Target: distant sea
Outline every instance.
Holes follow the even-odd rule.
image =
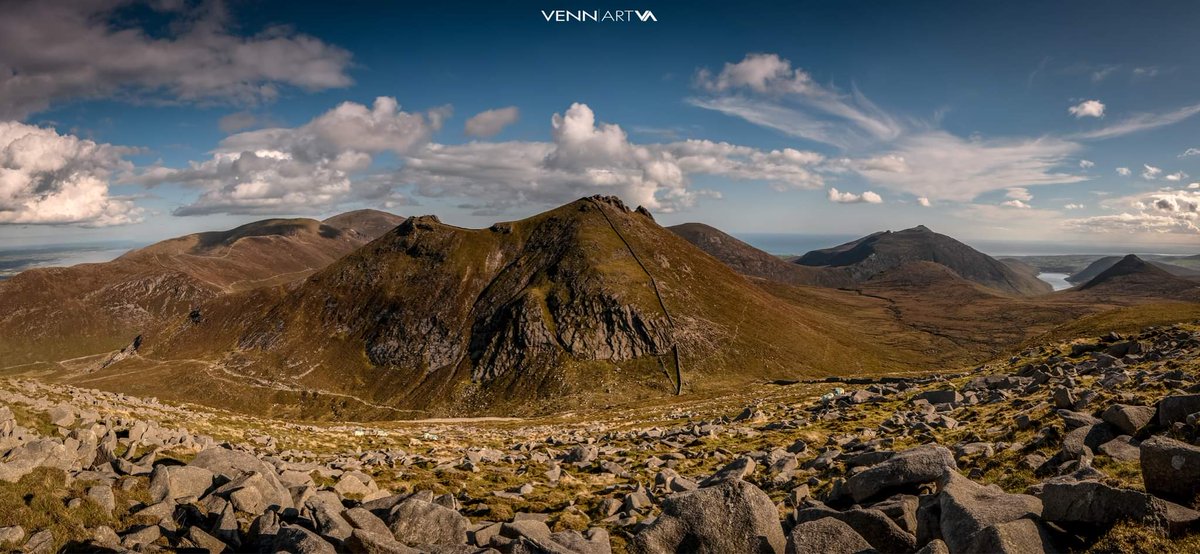
[[[68,266],[85,263],[94,263],[110,261],[141,244],[125,242],[108,242],[104,243],[78,244],[26,247],[0,247],[0,280],[6,279],[20,272],[31,268]]]
[[[1200,254],[1200,246],[1192,247],[1181,245],[1121,245],[1087,244],[1063,244],[1047,242],[1024,242],[981,240],[965,240],[969,246],[994,257],[1073,255],[1119,255],[1130,254],[1191,255]],[[783,256],[798,256],[810,251],[840,245],[862,237],[853,235],[773,234],[765,233],[741,233],[736,237],[768,253]]]

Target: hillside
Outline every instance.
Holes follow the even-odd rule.
[[[1093,262],[1085,268],[1067,277],[1067,281],[1078,285],[1090,281],[1122,260],[1123,256],[1107,256]],[[1193,269],[1161,261],[1143,259],[1142,261],[1175,276],[1184,277],[1200,277],[1200,270]]]
[[[666,228],[673,232],[741,274],[783,283],[830,287],[849,286],[853,282],[846,274],[836,269],[807,267],[791,263],[754,247],[713,227],[700,223],[686,223]]]
[[[1052,292],[1050,285],[1025,272],[1020,272],[950,237],[936,233],[922,225],[908,230],[878,232],[836,247],[809,252],[794,262],[802,266],[839,268],[848,273],[855,282],[863,282],[881,273],[914,262],[928,261],[945,266],[963,278],[1006,293],[1027,296]]]
[[[447,226],[431,216],[417,217],[317,273],[297,287],[263,289],[219,298],[202,306],[203,323],[176,322],[147,337],[142,355],[79,379],[87,385],[269,413],[321,418],[336,416],[387,418],[438,415],[522,414],[674,394],[680,380],[674,365],[678,353],[683,392],[698,393],[764,379],[820,376],[840,372],[870,374],[929,364],[924,337],[893,320],[885,302],[838,290],[819,297],[796,288],[790,302],[759,287],[658,224],[644,211],[631,211],[612,198],[587,198],[524,220],[476,230]],[[964,352],[955,349],[950,356],[957,362]]]
[[[290,282],[306,277],[399,223],[399,217],[374,210],[339,215],[322,222],[310,219],[272,219],[247,224],[228,231],[199,233],[167,240],[125,254],[110,262],[28,270],[0,283],[0,358],[9,366],[40,362],[44,364],[75,357],[106,353],[129,343],[133,338],[165,320],[187,314],[193,307],[223,294]]]
[[[1173,275],[1160,267],[1131,254],[1124,257],[1081,286],[1077,287],[1077,292],[1093,297],[1149,297],[1180,301],[1200,302],[1200,283]]]

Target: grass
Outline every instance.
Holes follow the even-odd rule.
[[[146,503],[149,499],[145,485],[140,485],[127,492],[114,486],[117,510],[111,514],[85,494],[87,488],[94,483],[77,481],[68,484],[66,472],[45,467],[36,469],[15,483],[0,482],[0,527],[19,525],[26,530],[26,539],[37,531],[50,530],[54,537],[54,552],[70,542],[91,540],[95,527],[104,525],[117,529],[122,529],[135,522],[130,516],[127,507],[131,501]],[[20,546],[15,544],[0,544],[0,549],[13,550]],[[70,508],[67,504],[73,499],[83,500],[76,508]]]

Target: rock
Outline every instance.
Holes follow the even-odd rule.
[[[1091,415],[1066,409],[1059,409],[1056,412],[1063,420],[1067,430],[1073,430],[1082,427],[1090,426],[1099,424],[1104,421]]]
[[[843,522],[827,516],[827,518],[806,522],[796,525],[788,536],[786,546],[786,554],[808,554],[812,553],[833,554],[853,554],[864,553],[872,551],[871,545],[850,526]]]
[[[924,400],[932,404],[954,404],[962,402],[963,396],[954,389],[945,389],[943,390],[934,390],[921,393],[915,396],[912,400]]]
[[[74,424],[76,420],[76,416],[73,408],[65,404],[60,404],[50,409],[47,413],[51,424],[61,427],[68,427]]]
[[[987,527],[1028,517],[1038,517],[1042,509],[1041,501],[1034,496],[1005,493],[997,487],[980,485],[954,472],[941,482],[938,495],[940,512],[939,525],[942,537],[952,552],[978,552],[982,550],[968,548],[973,536]]]
[[[712,486],[668,496],[662,501],[662,513],[654,522],[634,536],[630,544],[630,551],[637,553],[677,552],[683,550],[705,553],[737,552],[742,553],[780,553],[784,551],[786,542],[775,505],[766,494],[750,483],[739,480],[728,480]]]
[[[1178,395],[1164,397],[1158,404],[1158,421],[1161,426],[1169,426],[1173,423],[1186,421],[1187,416],[1193,413],[1200,412],[1200,395]]]
[[[201,498],[213,485],[215,477],[213,472],[200,467],[159,465],[155,467],[150,479],[149,490],[151,501],[155,503],[174,500],[188,497]]]
[[[354,507],[343,512],[342,517],[353,527],[374,534],[379,534],[387,536],[389,538],[394,538],[387,524],[381,519],[369,511],[361,507]]]
[[[198,547],[206,551],[210,554],[221,554],[230,549],[224,542],[205,532],[198,527],[193,526],[188,529],[186,535],[189,540]]]
[[[393,507],[389,515],[389,528],[396,540],[409,545],[422,544],[462,544],[466,542],[467,529],[469,524],[468,520],[457,512],[436,504],[415,498],[410,498]]]
[[[53,533],[49,530],[42,530],[31,536],[25,544],[23,552],[27,554],[50,554],[53,552],[54,540]],[[157,529],[156,525],[151,527]]]
[[[1062,450],[1065,460],[1071,460],[1079,459],[1097,451],[1101,445],[1115,439],[1118,434],[1113,426],[1106,423],[1100,423],[1094,425],[1079,427],[1071,431],[1064,436]]]
[[[258,473],[263,478],[260,492],[265,503],[269,506],[276,506],[284,509],[294,507],[290,492],[279,480],[273,467],[260,460],[249,453],[217,447],[204,450],[197,454],[188,467],[197,467],[205,469],[232,481],[249,474]]]
[[[353,529],[350,524],[342,516],[343,509],[339,499],[336,494],[329,491],[320,491],[305,501],[304,507],[311,516],[313,523],[313,529],[322,537],[334,544],[339,545],[350,536]]]
[[[934,539],[928,543],[922,548],[915,553],[917,554],[950,554],[950,551],[945,542],[939,539]]]
[[[116,501],[114,493],[111,486],[107,485],[98,485],[87,488],[87,496],[93,500],[107,512],[111,514],[116,508]]]
[[[849,525],[873,547],[882,552],[910,552],[916,548],[916,539],[914,535],[907,532],[880,510],[872,509],[852,509],[841,512],[826,508],[808,508],[796,512],[795,519],[797,523],[817,520],[829,517],[839,520]]]
[[[0,543],[5,543],[18,544],[25,536],[25,530],[20,525],[5,527],[0,528]]]
[[[972,537],[962,550],[957,550],[949,542],[950,552],[964,552],[998,554],[1022,554],[1052,552],[1056,551],[1045,529],[1038,523],[1030,519],[1018,519],[989,526]]]
[[[244,487],[236,490],[229,494],[229,500],[236,510],[247,513],[256,514],[260,514],[264,512],[267,507],[263,500],[262,495],[257,488],[251,487]]]
[[[756,466],[754,460],[747,456],[743,456],[727,465],[702,482],[700,487],[707,487],[730,481],[739,481],[753,473]]]
[[[949,473],[958,471],[952,452],[944,447],[937,445],[923,445],[911,449],[899,452],[886,461],[851,476],[847,481],[847,485],[855,501],[861,503],[884,492],[911,487],[940,480]]]
[[[1155,436],[1142,442],[1140,448],[1140,464],[1145,488],[1148,493],[1187,504],[1192,503],[1200,489],[1200,448],[1167,437]]]
[[[407,546],[399,542],[389,533],[381,534],[362,529],[355,529],[345,543],[346,550],[352,554],[421,554],[421,551]]]
[[[61,442],[51,439],[39,439],[18,446],[5,453],[0,455],[0,480],[14,483],[38,467],[52,467],[68,470],[74,460],[74,455],[69,455]]]
[[[1192,526],[1200,517],[1200,513],[1136,490],[1118,489],[1096,481],[1070,482],[1050,482],[1043,484],[1039,497],[1043,504],[1042,518],[1046,521],[1079,528],[1083,531],[1111,528],[1115,523],[1125,520],[1166,529],[1176,535]]]
[[[316,534],[300,526],[283,524],[276,535],[273,547],[277,551],[285,551],[294,554],[336,554],[336,550],[332,544],[326,541]]]
[[[919,497],[912,495],[896,495],[886,500],[873,504],[870,508],[882,511],[903,530],[913,535],[917,534],[917,512],[919,505]]]
[[[1073,409],[1076,401],[1075,395],[1072,390],[1066,387],[1056,387],[1052,393],[1052,397],[1055,407],[1061,409]]]
[[[1145,406],[1135,406],[1119,404],[1115,404],[1108,407],[1100,416],[1103,420],[1116,427],[1123,433],[1129,435],[1135,435],[1153,420],[1156,408]]]
[[[596,446],[592,445],[579,445],[572,448],[563,460],[568,463],[583,464],[592,463],[598,456],[598,450]]]
[[[1135,461],[1139,459],[1140,455],[1140,442],[1126,435],[1122,435],[1100,446],[1098,451],[1118,461]]]

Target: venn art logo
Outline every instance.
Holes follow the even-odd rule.
[[[541,14],[547,22],[658,22],[652,11],[648,10],[608,10],[602,12],[598,10],[541,10]]]

